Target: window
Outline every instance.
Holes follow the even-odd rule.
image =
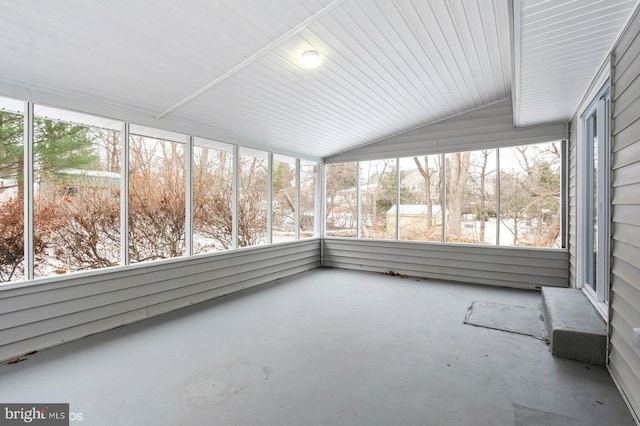
[[[181,256],[185,254],[185,216],[186,186],[185,151],[186,136],[171,133],[153,129],[132,126],[129,144],[129,257],[131,264],[147,261]]]
[[[317,233],[318,163],[277,155],[269,177],[268,153],[153,128],[131,125],[105,118],[0,97],[0,284],[115,266],[223,250],[312,237]],[[24,135],[25,120],[32,112],[33,130]],[[355,189],[355,162],[350,187]],[[357,217],[353,213],[351,222],[354,227]],[[188,153],[192,158],[192,164],[186,163]],[[25,234],[25,224],[33,226]],[[188,148],[193,140],[192,153]],[[354,190],[352,201],[356,205]]]
[[[36,105],[34,109],[34,123],[33,168],[34,172],[33,193],[34,227],[34,278],[70,272],[95,269],[117,265],[120,258],[120,123],[73,112]]]
[[[232,206],[233,202],[233,149],[231,145],[199,138],[195,138],[193,152],[193,253],[215,252],[232,248],[233,242],[232,238],[233,220]]]
[[[339,163],[326,165],[326,196],[325,200],[326,218],[326,236],[356,237],[357,215],[357,163],[351,162],[349,163]]]
[[[316,214],[316,193],[318,174],[318,163],[304,160],[300,160],[300,212],[299,216],[300,232],[300,238],[306,238],[315,236],[316,222],[315,216]]]
[[[268,182],[267,153],[246,148],[240,148],[239,171],[238,222],[238,247],[246,247],[267,244],[267,188]]]
[[[367,161],[359,162],[360,171],[359,175],[360,197],[361,202],[360,215],[361,238],[395,239],[395,220],[388,220],[389,215],[395,219],[395,215],[391,210],[396,203],[397,173],[396,159],[384,159],[386,160]]]
[[[446,174],[446,241],[457,243],[490,244],[496,244],[496,217],[497,213],[496,198],[496,150],[477,151],[452,153],[445,156]]]
[[[278,155],[273,155],[272,201],[272,242],[292,241],[296,239],[296,217],[297,213],[296,202],[296,159]]]
[[[403,158],[399,159],[400,169],[400,206],[398,214],[399,222],[399,239],[408,240],[433,241],[442,241],[443,224],[442,193],[442,170],[443,164],[441,155],[428,155]],[[390,212],[395,224],[395,215],[397,207],[394,205]]]
[[[500,149],[500,245],[560,248],[562,243],[560,203],[561,199],[561,142],[519,146]]]
[[[579,280],[588,296],[595,301],[605,303],[608,299],[609,280],[608,275],[609,268],[610,208],[609,192],[610,130],[610,96],[607,84],[594,99],[581,117],[582,135],[578,153],[579,161],[579,181],[582,187],[579,209],[580,231],[578,238],[578,246],[582,248],[579,257]],[[596,305],[606,316],[606,307]]]
[[[355,237],[360,226],[360,238],[376,238],[490,245],[519,246],[547,248],[562,248],[562,214],[561,205],[562,141],[503,148],[408,157],[404,158],[327,165],[326,188],[326,235]]]
[[[23,102],[0,98],[0,284],[24,279],[24,187],[23,156],[24,152],[23,139]]]

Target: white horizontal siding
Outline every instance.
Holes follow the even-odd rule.
[[[324,238],[324,266],[378,272],[393,271],[411,276],[520,288],[536,288],[540,286],[568,287],[568,253],[563,250],[512,248],[485,246],[438,244],[434,243]]]
[[[320,266],[320,240],[312,239],[297,242],[273,245],[137,265],[92,273],[74,275],[27,284],[16,284],[0,289],[0,361],[61,343],[218,297]]]
[[[524,128],[514,128],[513,123],[513,113],[510,98],[449,119],[425,126],[349,151],[327,158],[326,162],[331,163],[388,158],[493,148],[559,140],[567,138],[567,127],[565,123],[541,125]]]
[[[612,219],[613,223],[610,313],[610,348],[609,363],[612,374],[620,386],[637,418],[640,414],[640,357],[632,348],[632,329],[640,326],[640,252],[640,144],[640,16],[636,13],[613,50],[612,95],[612,128],[613,132],[612,149]]]
[[[575,288],[577,284],[576,272],[577,268],[577,150],[577,126],[578,120],[575,116],[569,123],[568,128],[569,134],[568,163],[568,194],[567,198],[568,202],[568,239],[569,261],[569,282],[570,286]]]

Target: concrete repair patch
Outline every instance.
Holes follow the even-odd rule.
[[[548,340],[546,329],[542,317],[542,311],[540,307],[534,308],[477,301],[471,304],[467,311],[464,321],[465,324],[530,336],[543,341]]]

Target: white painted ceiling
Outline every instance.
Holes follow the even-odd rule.
[[[0,26],[0,96],[15,97],[177,131],[186,131],[201,137],[310,158],[323,158],[486,105],[512,96],[512,51],[508,0],[115,0],[105,1],[67,0],[2,1]],[[592,77],[629,10],[633,0],[591,0],[557,1],[523,0],[514,27],[522,29],[517,52],[516,103],[521,124],[566,120],[585,88],[581,80],[571,91],[564,85],[581,73]],[[323,61],[321,67],[308,71],[297,64],[301,52],[312,49],[320,51]],[[563,58],[560,53],[570,40],[574,40],[572,55],[585,46],[592,61]],[[611,13],[598,24],[592,3]],[[594,33],[602,34],[602,40],[593,41]],[[559,29],[569,25],[569,35]],[[543,108],[555,102],[558,107]]]

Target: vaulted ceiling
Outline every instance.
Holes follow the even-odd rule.
[[[634,4],[634,0],[514,0],[514,96],[515,101],[514,118],[517,126],[527,126],[556,121],[567,121],[575,111],[586,89],[608,52]]]
[[[32,1],[4,2],[0,16],[0,96],[16,97],[89,112],[251,147],[315,158],[333,155],[514,96],[516,125],[524,125],[567,120],[635,2],[631,0],[545,0],[355,0],[186,0]],[[305,50],[318,50],[323,64],[316,69],[304,69],[298,60]]]

